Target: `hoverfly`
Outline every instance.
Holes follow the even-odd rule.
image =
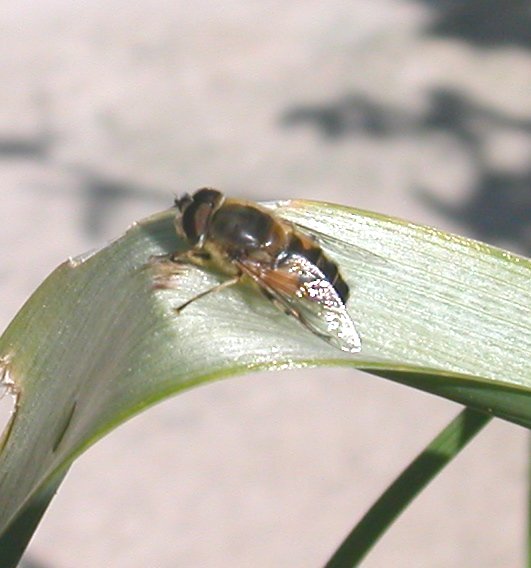
[[[192,302],[206,295],[245,280],[254,284],[276,307],[295,318],[311,332],[342,350],[354,353],[361,351],[361,339],[345,306],[349,296],[349,288],[340,273],[337,265],[325,255],[316,237],[304,231],[254,202],[228,198],[218,190],[203,187],[192,195],[186,194],[174,201],[178,212],[175,219],[176,232],[191,246],[186,252],[169,255],[170,263],[186,263],[215,268],[231,278],[195,296],[175,309],[178,313]]]

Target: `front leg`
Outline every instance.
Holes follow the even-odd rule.
[[[199,293],[179,306],[174,309],[177,314],[181,313],[183,309],[190,305],[192,303],[208,295],[213,293],[218,292],[224,289],[240,282],[242,275],[238,274],[232,278],[216,285],[204,291]]]
[[[191,264],[201,266],[205,265],[211,259],[211,255],[207,252],[201,249],[191,249],[182,253],[174,253],[150,258],[150,261],[155,270],[153,281],[153,287],[156,289],[177,289],[180,285],[179,281],[174,277],[181,275],[184,271],[187,264]],[[197,294],[173,310],[178,314],[193,302],[208,295],[222,290],[239,282],[242,276],[240,271],[234,277]]]
[[[201,248],[193,248],[185,251],[168,253],[157,255],[152,255],[149,259],[148,264],[154,265],[155,264],[170,262],[176,264],[193,264],[202,266],[210,260],[210,254]]]
[[[146,266],[152,269],[153,275],[153,287],[156,289],[174,289],[178,287],[176,277],[181,276],[186,269],[186,265],[190,265],[203,266],[209,259],[210,255],[205,251],[201,249],[192,249],[181,252],[176,252],[160,255],[151,256]]]

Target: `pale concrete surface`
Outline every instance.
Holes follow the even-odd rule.
[[[1,321],[4,328],[30,293],[60,261],[119,235],[130,222],[171,204],[173,194],[209,184],[234,194],[260,199],[302,197],[341,202],[476,236],[528,254],[531,250],[531,138],[531,17],[525,1],[477,0],[465,3],[394,0],[278,2],[155,2],[41,0],[5,2],[0,6],[0,163]],[[208,386],[170,400],[132,420],[92,448],[73,467],[29,547],[25,565],[44,568],[226,567],[320,567],[355,521],[408,462],[459,409],[457,405],[359,373],[334,369],[249,376]],[[526,436],[523,430],[497,420],[426,491],[377,546],[363,566],[500,567],[523,565]]]

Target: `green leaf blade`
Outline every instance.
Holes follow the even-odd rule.
[[[0,357],[20,392],[19,407],[0,456],[0,535],[28,501],[90,444],[124,420],[157,401],[195,385],[249,371],[327,365],[353,366],[437,394],[529,427],[531,422],[529,354],[531,350],[531,322],[530,261],[476,242],[385,217],[309,201],[275,205],[277,214],[329,236],[322,244],[339,265],[352,290],[349,308],[362,336],[363,348],[359,356],[341,352],[304,329],[295,319],[286,316],[251,289],[236,286],[195,302],[178,317],[172,309],[220,280],[221,276],[193,267],[177,277],[175,290],[154,290],[149,258],[175,250],[179,245],[173,227],[173,210],[164,212],[133,226],[123,237],[91,257],[70,261],[58,268],[32,296],[0,339]]]

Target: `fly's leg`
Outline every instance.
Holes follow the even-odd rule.
[[[179,287],[178,281],[172,278],[183,273],[186,265],[204,266],[211,258],[210,254],[206,251],[198,248],[193,248],[180,253],[173,253],[151,257],[150,264],[155,267],[156,273],[153,279],[154,288],[159,289],[174,289]],[[214,292],[218,292],[239,282],[242,276],[241,273],[236,276],[198,294],[173,310],[178,314],[193,302]]]
[[[173,278],[180,275],[184,272],[186,265],[191,265],[202,266],[209,260],[210,256],[207,252],[199,249],[190,249],[183,252],[152,256],[146,266],[153,270],[153,287],[156,289],[172,289],[178,287],[178,283],[173,280]]]
[[[184,308],[185,308],[195,301],[208,295],[209,294],[220,291],[233,285],[239,282],[241,278],[242,274],[238,274],[240,275],[234,277],[219,284],[198,294],[181,305],[174,309],[177,314],[180,314]]]
[[[196,249],[192,248],[182,252],[175,252],[158,255],[154,255],[149,258],[149,265],[155,265],[160,263],[187,264],[193,264],[200,265],[206,262],[210,259],[210,254],[202,249]]]

